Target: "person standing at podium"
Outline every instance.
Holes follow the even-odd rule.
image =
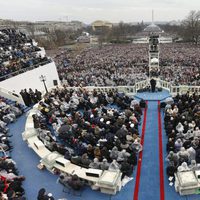
[[[156,80],[155,79],[151,79],[150,81],[151,87],[151,91],[154,92],[155,92],[156,84]]]

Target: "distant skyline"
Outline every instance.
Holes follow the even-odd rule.
[[[18,20],[25,21],[51,21],[49,20],[58,21],[67,21],[78,20],[88,24],[96,20],[106,20],[115,23],[121,21],[128,22],[132,22],[151,21],[152,8],[154,11],[154,17],[155,21],[163,21],[182,20],[188,15],[189,11],[193,10],[200,9],[200,1],[198,0],[131,0],[63,0],[0,0],[0,18],[5,19]]]

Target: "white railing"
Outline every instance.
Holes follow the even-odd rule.
[[[91,86],[81,87],[87,90],[91,91],[95,90],[99,92],[107,92],[111,90],[119,92],[123,92],[128,95],[130,94],[132,95],[136,94],[138,90],[142,89],[148,86],[150,86],[150,82],[149,79],[135,83],[135,85],[133,86],[113,86],[101,87]],[[157,84],[156,86],[167,90],[172,94],[170,95],[175,96],[177,93],[182,94],[183,94],[189,91],[190,93],[194,93],[195,92],[198,94],[200,94],[200,86],[189,86],[185,85],[173,86],[172,83],[163,80],[157,79]],[[79,87],[67,87],[67,89],[73,89],[77,90],[81,88]],[[49,90],[53,89],[54,88],[50,88]]]
[[[149,80],[145,80],[135,83],[135,90],[137,93],[137,91],[146,87],[149,85]]]
[[[171,86],[170,94],[171,92],[172,96],[174,96],[178,93],[180,94],[184,94],[188,92],[190,93],[190,94],[195,92],[196,94],[200,94],[200,86],[192,86],[183,85],[179,86]]]
[[[171,83],[166,81],[160,80],[159,81],[160,87],[162,88],[170,91],[171,89]]]

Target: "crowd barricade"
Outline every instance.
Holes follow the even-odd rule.
[[[146,88],[149,84],[149,80],[145,80],[135,83],[135,90],[136,92],[141,89]]]

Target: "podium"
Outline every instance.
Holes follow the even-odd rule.
[[[175,189],[180,195],[184,195],[197,194],[200,192],[200,172],[198,169],[197,171],[193,171],[177,172],[175,175]]]
[[[96,186],[99,187],[101,192],[104,193],[114,195],[119,191],[121,190],[121,179],[122,173],[119,171],[111,171],[105,170],[97,183]]]

